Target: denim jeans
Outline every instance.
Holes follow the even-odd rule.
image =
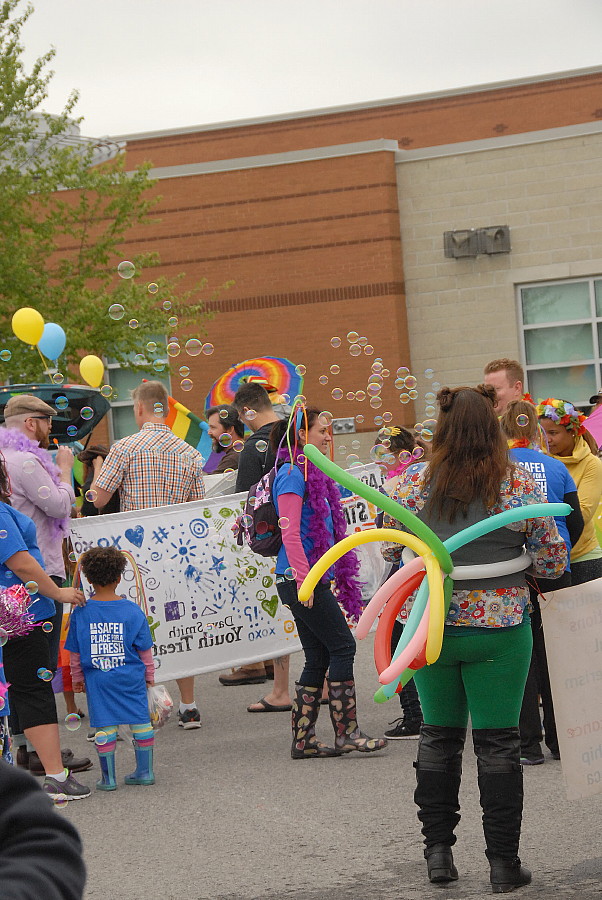
[[[356,646],[355,641],[339,605],[332,591],[329,583],[320,583],[315,587],[313,607],[309,608],[298,601],[296,582],[277,577],[277,589],[281,602],[290,608],[305,655],[305,666],[298,682],[308,687],[321,688],[327,671],[331,681],[344,681],[353,679],[353,665]]]

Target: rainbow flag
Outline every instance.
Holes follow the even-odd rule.
[[[208,424],[201,419],[174,398],[169,395],[169,410],[166,422],[175,435],[179,437],[197,449],[207,461],[212,451],[212,442],[208,432]]]

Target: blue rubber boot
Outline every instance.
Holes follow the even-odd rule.
[[[130,785],[151,785],[155,783],[155,779],[153,769],[153,746],[140,746],[136,740],[132,741],[134,747],[136,759],[136,768],[135,772],[125,777],[125,784]]]
[[[96,789],[103,791],[112,791],[117,789],[115,769],[115,751],[101,752],[97,748],[101,773],[102,778],[96,784]]]

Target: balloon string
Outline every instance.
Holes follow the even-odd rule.
[[[36,348],[42,361],[44,370],[44,374],[47,374],[51,382],[52,382],[52,376],[46,371],[49,369],[49,365],[48,361],[44,358],[40,349],[36,344]]]

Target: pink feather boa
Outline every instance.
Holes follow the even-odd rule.
[[[346,536],[347,524],[341,504],[341,497],[336,482],[310,462],[299,462],[298,458],[303,452],[302,448],[297,448],[294,452],[294,461],[305,477],[305,468],[307,464],[306,494],[302,501],[312,510],[311,529],[313,545],[309,553],[309,562],[312,567],[333,545],[333,537],[326,526],[325,500],[327,500],[332,517],[335,544]],[[360,583],[357,581],[360,565],[355,552],[351,551],[340,558],[334,565],[337,598],[351,620],[357,621],[363,611]],[[290,456],[287,448],[283,448],[279,451],[278,458],[290,463]]]
[[[56,486],[61,485],[60,470],[53,461],[50,452],[40,447],[38,443],[28,438],[16,428],[0,427],[0,449],[11,449],[18,452],[28,452],[35,456]],[[51,536],[60,539],[68,535],[70,530],[70,516],[63,519],[49,517]]]

